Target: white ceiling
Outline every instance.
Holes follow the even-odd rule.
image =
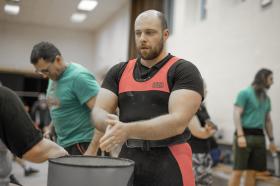
[[[7,0],[0,0],[0,21],[17,23],[32,24],[42,25],[54,27],[58,27],[92,31],[95,30],[109,19],[126,3],[130,0],[98,0],[98,4],[96,8],[92,11],[88,13],[88,17],[84,22],[80,23],[73,23],[69,20],[72,14],[77,11],[77,6],[81,0],[20,0],[20,12],[17,16],[11,15],[7,15],[4,11],[4,6]]]

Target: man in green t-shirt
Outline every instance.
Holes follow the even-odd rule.
[[[52,43],[46,42],[40,42],[34,46],[31,55],[31,62],[34,66],[37,73],[49,78],[49,82],[47,92],[47,99],[50,110],[52,122],[51,126],[53,126],[57,135],[57,143],[63,147],[72,155],[96,155],[99,142],[98,142],[101,134],[92,127],[90,115],[92,109],[95,103],[96,96],[100,88],[94,76],[87,69],[80,65],[75,63],[65,63],[60,52]],[[45,134],[46,137],[49,132],[48,130]],[[93,138],[93,130],[95,134]]]
[[[264,129],[265,129],[270,142],[270,150],[275,153],[276,147],[274,143],[272,128],[272,123],[270,114],[271,108],[271,104],[270,99],[266,93],[266,89],[267,91],[273,83],[273,75],[271,70],[265,69],[260,69],[257,73],[253,82],[252,85],[241,91],[239,93],[235,102],[234,113],[234,121],[236,128],[236,132],[234,138],[233,150],[234,152],[234,164],[232,176],[229,182],[229,186],[239,186],[242,172],[246,170],[246,176],[244,185],[249,186],[255,185],[256,171],[262,171],[266,170],[266,149],[264,133]]]

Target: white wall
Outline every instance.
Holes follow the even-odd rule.
[[[85,66],[95,74],[100,81],[101,71],[108,70],[108,68],[119,62],[127,60],[128,53],[130,13],[130,1],[126,1],[120,10],[119,10],[103,25],[96,32],[78,31],[74,30],[34,25],[9,23],[7,22],[0,21],[0,69],[4,69],[30,71],[34,71],[33,67],[30,63],[30,56],[33,45],[41,41],[49,41],[53,43],[58,47],[66,61],[73,61],[81,64]]]
[[[174,54],[191,61],[197,65],[206,81],[209,93],[206,100],[211,117],[219,126],[224,132],[226,142],[232,142],[232,136],[235,129],[233,122],[233,104],[238,92],[250,84],[253,79],[255,74],[260,68],[265,67],[272,69],[274,73],[274,77],[275,81],[269,92],[272,102],[272,117],[274,124],[274,135],[278,146],[280,146],[280,124],[280,99],[278,95],[280,91],[280,39],[279,35],[280,31],[280,1],[273,1],[272,6],[262,9],[260,6],[260,1],[252,0],[207,0],[207,16],[206,20],[200,20],[200,8],[199,1],[195,0],[175,0],[174,34],[169,38],[168,47],[170,51]]]
[[[32,49],[33,45],[41,41],[48,41],[54,43],[59,49],[64,57],[65,61],[74,61],[82,64],[88,67],[93,68],[93,58],[94,54],[92,52],[94,47],[93,36],[91,32],[80,31],[76,31],[65,29],[54,28],[35,25],[17,24],[4,22],[0,22],[0,68],[6,68],[10,69],[19,70],[34,71],[32,66],[30,63],[30,56]]]
[[[120,62],[127,61],[128,59],[128,53],[129,35],[130,13],[130,1],[124,4],[122,8],[118,12],[99,29],[94,33],[94,48],[93,52],[94,54],[93,61],[95,61],[97,65],[94,70],[98,76],[103,75],[105,71],[106,71],[112,66]]]

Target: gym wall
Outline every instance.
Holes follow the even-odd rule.
[[[208,0],[206,4],[206,16],[203,20],[201,16],[201,1],[193,0],[175,0],[174,21],[173,33],[169,39],[168,48],[172,53],[188,60],[197,65],[203,76],[208,86],[208,95],[206,99],[206,103],[211,116],[214,122],[218,124],[219,128],[223,130],[224,142],[232,144],[233,134],[235,129],[233,121],[233,105],[237,95],[240,90],[247,87],[253,80],[255,74],[260,68],[265,67],[273,70],[274,74],[274,83],[268,93],[272,101],[272,118],[274,125],[274,134],[277,146],[280,146],[280,138],[278,134],[280,133],[280,100],[279,96],[280,88],[280,39],[279,35],[280,31],[280,1],[275,1],[269,6],[262,8],[259,1],[253,0]]]

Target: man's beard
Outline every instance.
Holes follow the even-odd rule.
[[[163,49],[163,40],[161,40],[161,41],[158,46],[160,46],[155,48],[156,49],[151,49],[151,51],[145,55],[142,51],[141,53],[141,49],[138,48],[138,52],[140,55],[142,59],[147,60],[152,60],[159,56]]]

